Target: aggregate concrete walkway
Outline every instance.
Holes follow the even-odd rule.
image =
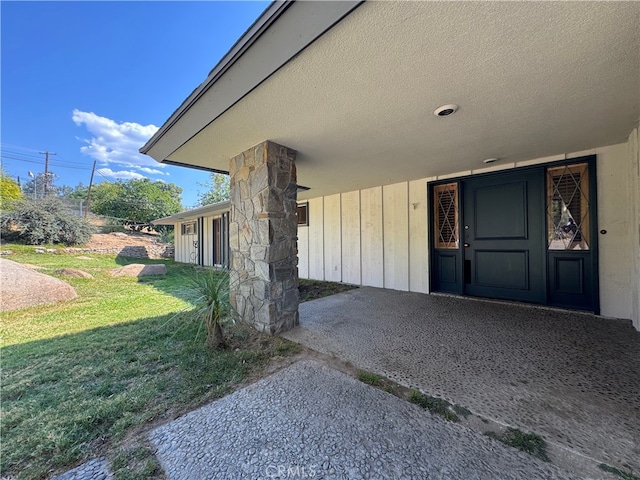
[[[275,374],[154,430],[149,437],[157,447],[157,456],[169,479],[308,479],[489,479],[565,479],[572,478],[552,465],[429,413],[416,406],[313,361],[301,361]]]
[[[480,416],[542,435],[545,439],[598,461],[627,470],[640,471],[640,335],[629,322],[607,319],[591,315],[502,303],[394,291],[364,287],[300,305],[300,326],[286,333],[284,337],[352,363],[357,367],[383,375],[401,384],[464,406]]]
[[[104,457],[100,457],[89,461],[75,468],[57,476],[52,477],[50,480],[112,480],[113,477],[109,470],[108,460]]]

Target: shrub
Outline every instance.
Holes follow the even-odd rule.
[[[187,285],[187,290],[191,301],[196,307],[194,311],[195,318],[203,323],[206,328],[206,344],[212,349],[223,349],[226,345],[221,324],[226,321],[232,321],[231,313],[232,309],[229,297],[229,273],[225,271],[217,271],[213,269],[197,270]]]
[[[173,226],[155,226],[154,228],[160,235],[160,239],[163,243],[170,244],[174,244],[175,239]]]
[[[32,245],[62,243],[67,245],[82,244],[88,242],[94,230],[93,226],[83,219],[76,216],[65,209],[61,202],[53,197],[47,197],[36,202],[25,200],[16,202],[14,210],[4,211],[0,214],[0,234],[6,239],[22,241]]]

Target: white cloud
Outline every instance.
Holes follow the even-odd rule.
[[[92,112],[85,112],[75,109],[73,112],[72,119],[76,125],[85,127],[91,136],[80,140],[87,144],[80,148],[81,152],[96,160],[103,166],[116,165],[121,168],[136,170],[153,175],[163,175],[164,173],[157,169],[166,167],[158,163],[150,157],[140,154],[138,150],[159,128],[152,124],[146,126],[133,122],[117,122],[108,118],[99,116]],[[136,174],[140,176],[117,177],[120,178],[143,178],[142,174]],[[122,171],[117,173],[132,175],[133,171]]]
[[[146,167],[140,167],[139,170],[146,173],[156,175],[169,175],[169,173],[167,172],[163,172],[159,170]]]
[[[132,171],[121,170],[119,171],[114,171],[109,168],[101,168],[96,170],[98,174],[102,175],[103,177],[119,179],[139,179],[146,178],[145,176],[139,173]]]

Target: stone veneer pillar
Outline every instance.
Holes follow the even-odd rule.
[[[231,285],[230,290],[230,300],[238,319],[253,325],[257,330],[274,334],[291,329],[299,323],[298,307],[299,303],[297,257],[297,177],[295,163],[296,151],[266,140],[230,160],[230,181],[231,215],[229,232]]]

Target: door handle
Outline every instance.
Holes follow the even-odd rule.
[[[466,247],[470,247],[470,244],[468,243],[464,243],[463,246]]]

